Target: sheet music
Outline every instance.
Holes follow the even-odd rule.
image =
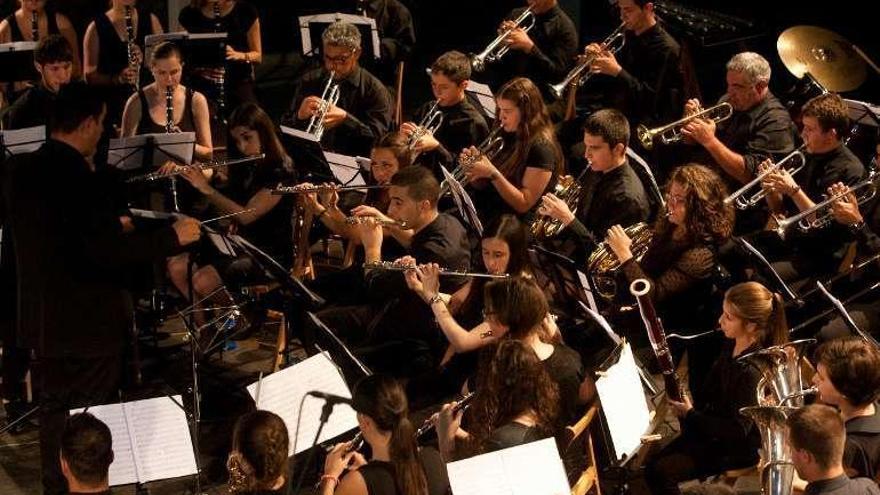
[[[221,254],[231,257],[236,256],[235,250],[226,240],[223,235],[213,232],[206,232],[208,238]]]
[[[335,178],[342,184],[346,186],[359,186],[366,185],[364,178],[360,173],[361,168],[356,157],[325,151],[324,155]]]
[[[590,285],[589,280],[586,274],[581,271],[576,269],[577,277],[589,304],[590,309],[597,314],[600,312],[594,298],[593,291]]]
[[[542,440],[446,464],[453,495],[568,495],[570,490],[565,471],[553,437]]]
[[[109,468],[109,485],[114,486],[132,484],[138,481],[135,458],[131,443],[128,427],[121,404],[110,404],[89,407],[88,412],[107,425],[111,433],[112,449],[114,454],[114,458]],[[70,410],[71,414],[83,412],[85,408]]]
[[[302,130],[282,125],[280,128],[282,133],[312,142],[319,143],[319,141],[314,134],[308,133]]]
[[[618,461],[630,456],[640,447],[642,436],[650,431],[650,413],[631,348],[628,343],[624,343],[618,362],[610,367],[605,373],[596,380],[596,386],[601,402],[604,415],[607,423],[616,457]]]
[[[320,353],[290,367],[263,378],[259,401],[257,408],[275,413],[283,419],[290,434],[290,448],[289,455],[295,455],[310,448],[316,434],[324,401],[310,396],[303,398],[308,391],[316,390],[345,397],[352,397],[339,371],[326,353]],[[319,443],[358,427],[355,411],[345,404],[337,404],[322,431]],[[246,387],[251,396],[255,397],[257,382]],[[303,401],[302,415],[297,429],[300,401]],[[293,451],[295,443],[297,451]]]
[[[303,47],[303,54],[308,56],[313,54],[313,50],[310,29],[310,23],[321,24],[331,24],[335,22],[342,21],[355,25],[366,25],[370,27],[371,32],[370,39],[375,59],[379,59],[381,54],[379,37],[375,19],[369,17],[351,14],[340,13],[329,13],[306,16],[300,16],[298,20],[300,28]]]
[[[466,91],[473,93],[484,110],[492,119],[496,119],[496,102],[491,90],[487,84],[480,83],[469,79]]]
[[[197,473],[195,456],[185,413],[178,405],[180,398],[179,394],[173,398],[161,397],[119,404],[112,404],[90,407],[87,411],[107,425],[111,432],[114,458],[109,470],[109,484],[115,486],[192,475]],[[75,409],[71,413],[81,412],[85,409]]]
[[[862,101],[851,99],[842,99],[847,104],[849,117],[855,123],[861,124],[873,127],[880,125],[880,106]]]
[[[151,210],[140,209],[134,208],[130,208],[129,211],[133,217],[138,218],[142,218],[156,220],[171,220],[177,218],[176,214]]]
[[[447,185],[458,210],[460,211],[465,221],[473,227],[481,238],[483,234],[483,226],[477,214],[471,198],[462,186],[446,168],[445,166],[441,165],[441,170],[444,177],[444,181]]]
[[[32,51],[36,50],[37,42],[31,41],[19,41],[17,42],[12,42],[0,44],[0,52],[11,52]]]
[[[367,172],[371,172],[371,160],[372,159],[360,156],[354,156],[355,159],[358,165],[363,171]]]
[[[0,142],[9,154],[14,155],[32,152],[40,148],[46,139],[46,126],[35,126],[33,127],[0,131]]]

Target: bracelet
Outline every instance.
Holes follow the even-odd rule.
[[[332,481],[334,484],[334,490],[339,483],[339,479],[335,476],[325,474],[323,475],[322,475],[320,479],[319,484],[325,481]]]
[[[430,299],[429,305],[432,305],[438,302],[444,302],[443,299],[439,293],[435,295]]]

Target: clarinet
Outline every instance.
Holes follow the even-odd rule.
[[[218,86],[218,94],[217,98],[218,112],[222,119],[225,123],[225,75],[226,69],[225,64],[220,67]],[[221,10],[219,0],[215,0],[213,5],[214,32],[223,32],[221,18]],[[220,43],[221,59],[225,59],[225,43]]]
[[[129,67],[136,71],[134,86],[136,90],[140,90],[140,83],[139,78],[140,68],[140,64],[134,49],[135,43],[134,27],[131,6],[125,6],[124,18],[126,34],[126,43],[127,55]]]
[[[166,113],[165,132],[170,133],[175,132],[174,125],[174,106],[173,108],[174,91],[172,87],[168,86],[165,91]],[[180,211],[176,176],[172,176],[170,180],[173,208],[176,213]]]
[[[31,13],[31,23],[32,41],[36,42],[39,41],[39,32],[38,17],[38,13],[35,9]]]
[[[630,291],[637,301],[642,319],[646,327],[651,344],[664,378],[666,392],[669,399],[679,402],[683,402],[683,394],[676,375],[673,361],[661,320],[657,315],[652,301],[648,295],[652,284],[646,279],[636,279],[630,286]]]

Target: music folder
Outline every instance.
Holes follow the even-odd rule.
[[[181,408],[180,395],[127,402],[70,410],[71,415],[86,410],[107,425],[111,433],[114,458],[109,469],[109,484],[113,486],[148,482],[197,474],[197,466],[185,411]]]
[[[322,35],[327,26],[338,21],[346,22],[353,25],[361,32],[363,56],[368,58],[379,59],[381,55],[379,35],[375,19],[363,16],[336,12],[298,17],[298,25],[301,36],[304,55],[311,56],[321,51],[322,43]]]
[[[37,43],[33,41],[20,41],[0,44],[0,82],[9,82],[33,80],[39,80],[40,76],[34,65],[34,53]]]

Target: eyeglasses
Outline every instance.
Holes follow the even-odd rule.
[[[327,53],[323,54],[323,59],[327,62],[335,64],[343,64],[349,61],[353,54],[354,53],[350,52],[349,53],[335,57],[331,57],[326,54]]]

